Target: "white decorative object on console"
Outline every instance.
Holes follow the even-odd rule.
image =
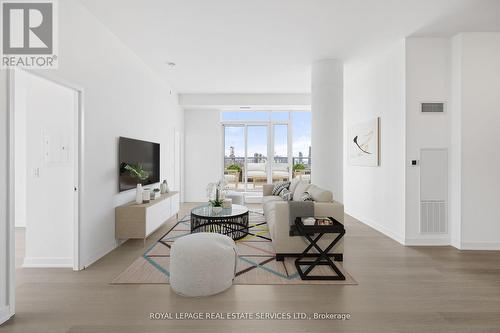
[[[149,189],[144,189],[142,195],[142,203],[149,203],[151,198],[149,197],[151,196],[150,191]]]
[[[143,198],[143,191],[142,184],[137,184],[136,191],[136,204],[142,204]]]
[[[166,180],[165,180],[161,183],[160,188],[161,194],[164,194],[169,192],[169,188]]]

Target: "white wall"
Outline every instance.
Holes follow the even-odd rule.
[[[131,200],[135,197],[134,190],[118,194],[117,179],[118,137],[123,136],[158,142],[161,144],[161,178],[173,179],[174,173],[173,162],[174,140],[174,128],[183,130],[183,116],[177,102],[177,94],[170,94],[170,88],[163,79],[154,73],[129,49],[81,5],[73,0],[59,1],[59,69],[54,71],[39,71],[43,76],[68,82],[84,89],[85,133],[84,183],[81,189],[83,198],[81,229],[81,264],[88,265],[114,248],[117,244],[114,235],[114,207]]]
[[[366,55],[361,58],[346,61],[344,69],[344,133],[348,133],[349,126],[358,122],[380,117],[380,167],[375,167],[350,166],[344,153],[344,204],[346,213],[351,215],[400,242],[404,242],[404,204],[405,118],[405,53],[403,40],[396,43],[386,46],[379,53]],[[343,141],[347,144],[348,140],[345,136]],[[345,147],[344,152],[349,151]]]
[[[309,108],[311,104],[311,98],[310,94],[179,94],[179,103],[187,109],[225,107],[235,107],[236,109],[240,106],[269,107],[283,107],[287,110],[291,110],[295,107],[300,109]]]
[[[406,187],[406,215],[405,244],[412,245],[441,245],[449,243],[449,234],[423,235],[419,234],[420,206],[420,166],[411,166],[411,160],[420,160],[420,149],[427,149],[442,148],[449,149],[450,134],[449,127],[451,109],[449,105],[450,44],[450,40],[446,38],[407,38],[405,42],[406,54]],[[444,102],[447,108],[444,113],[440,114],[421,113],[421,102]]]
[[[14,116],[15,120],[15,143],[16,147],[15,162],[15,182],[17,190],[15,194],[15,227],[26,227],[26,134],[26,93],[25,89],[16,89],[15,100],[14,102],[16,109]],[[27,83],[25,82],[26,76],[21,71],[21,75],[16,75],[15,83],[23,86]]]
[[[454,54],[459,60],[457,77],[461,78],[460,96],[457,98],[461,104],[461,202],[461,242],[460,247],[464,249],[491,249],[500,250],[500,212],[498,208],[500,200],[500,155],[497,150],[500,145],[499,131],[500,123],[500,33],[465,33],[453,41],[457,44],[455,50],[460,54]]]
[[[7,112],[8,108],[7,103],[8,99],[7,90],[7,76],[5,70],[0,70],[0,323],[9,317],[8,300],[8,277],[7,264],[8,260],[7,255],[9,247],[7,228],[7,193],[8,153],[8,121]]]
[[[186,110],[184,115],[185,125],[185,202],[203,202],[207,200],[206,191],[206,187],[209,183],[214,182],[220,179],[222,175],[222,130],[220,122],[220,110]]]

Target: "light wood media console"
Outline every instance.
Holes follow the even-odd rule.
[[[179,192],[174,191],[162,195],[157,199],[144,204],[137,204],[133,202],[115,208],[115,237],[118,239],[143,239],[145,243],[147,237],[155,231],[169,219],[175,215],[178,219],[179,205]]]

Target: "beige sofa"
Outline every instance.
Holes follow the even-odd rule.
[[[263,211],[268,225],[273,246],[276,252],[276,256],[277,260],[283,260],[287,256],[297,256],[303,252],[309,243],[303,236],[289,236],[289,211],[288,202],[277,196],[271,194],[274,186],[270,183],[263,186]],[[344,208],[342,204],[333,200],[333,196],[331,192],[320,188],[305,181],[293,180],[290,189],[294,194],[292,199],[299,202],[304,191],[307,191],[312,197],[314,201],[314,213],[316,217],[322,217],[329,216],[333,217],[338,221],[344,224]],[[343,238],[329,251],[336,261],[343,261]],[[326,234],[321,239],[319,243],[322,248],[326,248],[338,234]],[[315,249],[309,252],[316,252]]]

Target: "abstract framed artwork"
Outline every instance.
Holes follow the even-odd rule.
[[[378,117],[368,121],[358,123],[352,126],[351,127],[348,134],[348,158],[350,165],[361,166],[379,166],[379,130],[380,118]]]

